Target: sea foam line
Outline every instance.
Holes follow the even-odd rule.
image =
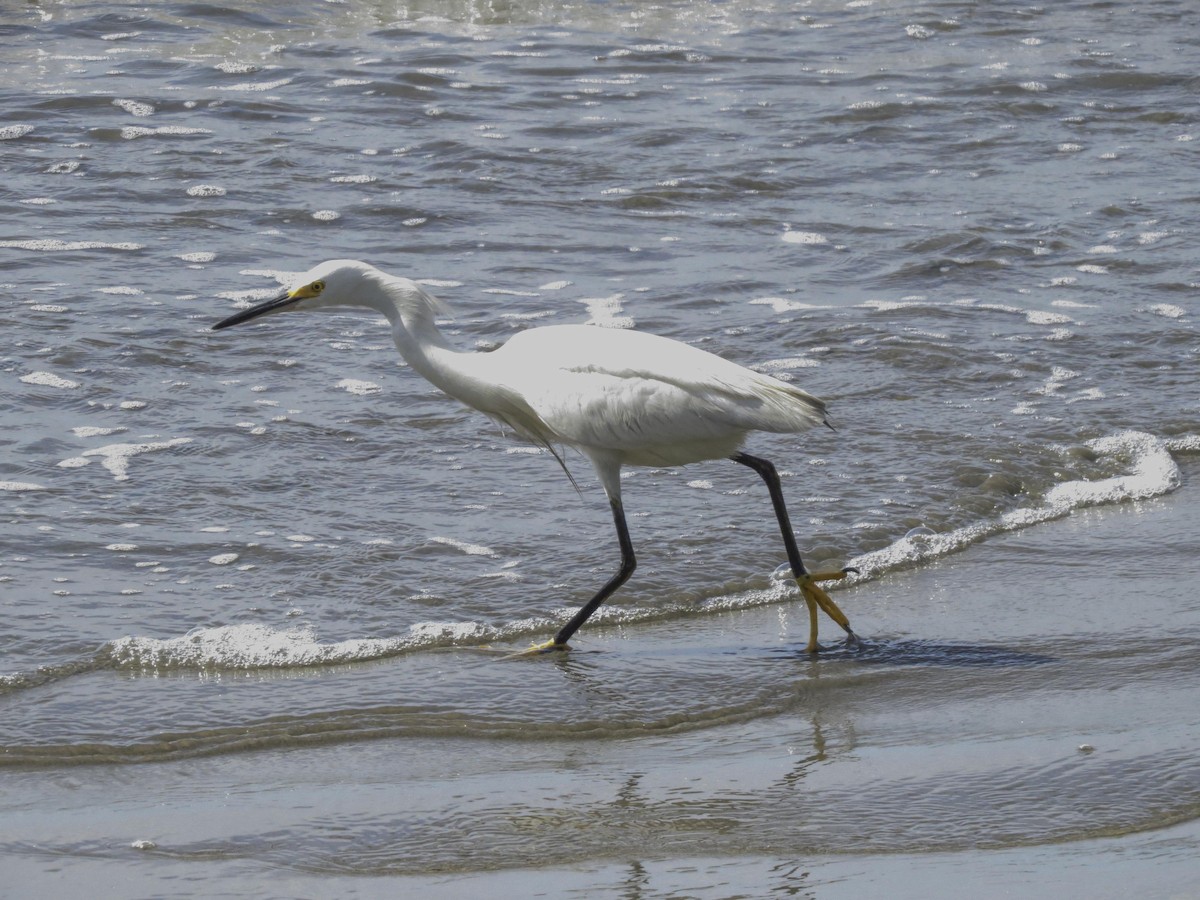
[[[564,609],[549,617],[516,621],[497,627],[471,622],[422,622],[410,626],[406,635],[321,642],[311,627],[280,629],[253,623],[200,628],[176,638],[122,637],[101,647],[100,659],[123,669],[206,668],[245,670],[337,665],[383,658],[417,650],[512,641],[524,636],[550,631],[574,610]],[[1128,431],[1093,440],[1088,445],[1097,455],[1114,457],[1126,464],[1125,474],[1092,481],[1069,481],[1051,488],[1039,505],[1016,510],[942,534],[923,533],[900,539],[889,546],[849,560],[860,572],[842,584],[860,583],[954,553],[991,536],[1062,518],[1080,508],[1154,498],[1178,488],[1181,472],[1170,452],[1200,449],[1200,438],[1176,438],[1165,441],[1147,433]],[[680,614],[747,608],[784,601],[796,593],[792,583],[781,581],[769,587],[711,598],[704,601],[641,607],[602,607],[594,619],[599,623],[629,623],[671,618]]]
[[[364,638],[322,643],[311,626],[279,629],[256,623],[197,628],[182,636],[164,639],[136,636],[122,637],[104,644],[98,655],[101,661],[121,669],[157,670],[174,668],[239,670],[296,668],[337,665],[381,659],[420,649],[453,646],[475,646],[525,633],[533,633],[553,627],[549,621],[527,620],[499,628],[468,622],[422,622],[410,626],[407,634],[388,638]]]
[[[876,578],[888,572],[912,566],[950,554],[989,537],[1064,517],[1081,508],[1158,497],[1174,490],[1180,485],[1181,473],[1167,442],[1145,432],[1127,431],[1090,441],[1087,446],[1099,455],[1113,457],[1125,461],[1128,468],[1125,474],[1094,481],[1078,480],[1056,485],[1047,492],[1040,505],[1013,510],[993,519],[971,524],[946,533],[920,533],[850,560],[849,564],[861,572],[846,583],[856,583]]]

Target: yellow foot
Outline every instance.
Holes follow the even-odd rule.
[[[571,649],[568,644],[551,640],[543,643],[531,645],[528,649],[509,654],[503,659],[514,659],[530,657],[558,651],[567,651]]]
[[[823,611],[848,633],[851,631],[848,619],[824,589],[817,585],[817,580],[832,580],[832,579],[819,576],[806,575],[797,579],[801,591],[811,609],[814,605]],[[839,577],[846,577],[842,573]]]
[[[810,653],[816,653],[823,649],[817,640],[818,625],[817,616],[818,609],[824,612],[838,624],[848,634],[848,645],[859,646],[859,640],[850,627],[848,619],[824,589],[817,582],[841,580],[858,570],[849,567],[838,572],[806,573],[795,578],[808,607],[810,622],[810,637],[806,649]]]
[[[846,650],[856,651],[864,649],[867,645],[854,632],[849,631],[843,645]],[[806,646],[806,652],[814,655],[832,649],[828,646],[817,642]]]

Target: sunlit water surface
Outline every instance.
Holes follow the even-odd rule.
[[[0,776],[9,787],[2,849],[32,879],[45,859],[223,866],[236,859],[324,877],[431,874],[620,860],[1009,848],[1139,831],[1196,819],[1199,797],[1193,484],[1200,431],[1197,364],[1196,15],[1185,3],[924,6],[883,2],[598,4],[353,3],[333,4],[40,4],[0,13],[3,325],[0,589]],[[456,310],[446,329],[461,347],[488,350],[523,328],[570,322],[654,330],[797,383],[827,400],[838,431],[756,438],[749,449],[779,464],[806,560],[862,570],[836,597],[868,644],[819,657],[805,657],[806,616],[774,572],[783,556],[764,489],[751,472],[728,463],[628,473],[624,492],[641,568],[562,658],[501,662],[500,654],[547,635],[617,567],[607,507],[581,456],[566,459],[583,490],[578,496],[554,462],[439,394],[399,362],[384,322],[356,312],[277,318],[216,334],[208,326],[319,261],[355,257],[421,281]]]

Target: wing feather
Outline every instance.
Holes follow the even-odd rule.
[[[825,404],[803,390],[689,345],[646,333],[587,326],[549,326],[521,333],[492,354],[512,396],[521,397],[536,422],[532,433],[558,443],[619,451],[659,451],[658,456],[702,458],[733,450],[750,430],[791,433],[826,422]],[[668,453],[667,449],[690,447],[694,452]],[[517,430],[530,431],[530,422]]]

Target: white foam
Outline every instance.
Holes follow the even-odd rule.
[[[206,184],[200,184],[189,187],[186,192],[189,196],[198,197],[207,197],[224,196],[227,192],[225,188],[219,186]]]
[[[830,240],[824,235],[816,232],[794,231],[787,231],[780,237],[784,242],[804,245],[815,246],[828,245]]]
[[[430,539],[432,543],[443,544],[454,548],[468,555],[478,555],[492,557],[498,557],[497,553],[487,546],[465,542],[454,538],[440,536],[436,536]]]
[[[18,123],[0,127],[0,140],[10,140],[20,138],[34,130],[34,126],[22,123]]]
[[[19,377],[21,382],[28,384],[66,389],[74,389],[80,387],[80,383],[44,371],[36,371]]]
[[[1179,306],[1173,304],[1159,303],[1148,307],[1149,311],[1157,315],[1167,318],[1176,319],[1181,318],[1186,315],[1186,310]]]
[[[239,557],[239,554],[230,552],[232,553],[217,554],[208,559],[209,562],[215,565],[222,566],[228,565],[236,561]]]
[[[811,368],[819,366],[819,363],[811,359],[799,357],[790,357],[787,358],[768,360],[754,366],[757,370],[773,371],[788,370],[795,368]]]
[[[585,298],[578,301],[585,304],[590,317],[589,323],[604,327],[625,329],[634,327],[633,317],[618,315],[623,309],[622,300],[624,295],[619,293],[607,297],[595,298]]]
[[[1200,435],[1180,435],[1166,440],[1165,444],[1168,450],[1179,453],[1190,453],[1200,451]]]
[[[10,481],[0,481],[0,490],[16,492],[45,490],[44,486],[39,484],[33,483]]]
[[[861,304],[862,308],[872,309],[882,312],[888,312],[925,305],[922,301],[898,301],[870,300]]]
[[[293,80],[290,76],[286,78],[265,82],[251,82],[239,83],[231,85],[217,85],[213,86],[216,90],[251,92],[260,92],[272,90],[287,85]]]
[[[139,117],[146,117],[152,115],[156,109],[151,104],[127,99],[114,99],[111,103],[132,115]]]
[[[121,139],[130,140],[145,136],[212,134],[209,129],[180,126],[164,126],[158,127],[136,126],[123,126],[120,132]]]
[[[48,252],[105,249],[134,250],[142,249],[142,245],[129,242],[110,243],[95,241],[67,241],[46,238],[48,239],[16,240],[8,240],[0,241],[0,247],[27,250]]]
[[[1045,311],[1032,310],[1026,312],[1026,318],[1029,323],[1041,325],[1057,325],[1072,324],[1073,320],[1064,314]]]
[[[267,288],[265,289],[250,289],[235,291],[225,291],[217,292],[216,296],[221,299],[231,300],[238,304],[240,308],[245,308],[254,303],[272,297],[278,292],[273,289]]]
[[[192,442],[190,438],[176,438],[166,441],[141,443],[137,444],[129,443],[114,444],[86,451],[81,456],[69,458],[58,463],[58,467],[73,468],[89,465],[90,457],[100,457],[103,466],[119,481],[128,480],[128,466],[133,457],[142,454],[175,447]]]
[[[1063,386],[1066,381],[1079,377],[1079,373],[1061,366],[1054,366],[1050,377],[1038,388],[1033,391],[1034,394],[1049,396],[1057,393]]]
[[[275,630],[261,624],[242,624],[197,629],[181,637],[166,639],[126,637],[111,642],[107,648],[110,656],[118,665],[144,668],[173,667],[264,668],[306,666],[373,658],[404,649],[403,643],[395,639],[359,639],[330,644],[320,644],[310,629]]]
[[[1080,481],[1068,482],[1057,486],[1047,493],[1045,501],[1049,506],[1065,506],[1068,510],[1080,507],[1155,497],[1175,489],[1180,482],[1180,471],[1164,443],[1153,435],[1137,432],[1125,432],[1089,442],[1088,447],[1101,456],[1112,456],[1127,462],[1129,470],[1126,474],[1095,481]]]
[[[347,378],[339,381],[336,386],[352,394],[363,396],[380,393],[383,389],[378,385],[371,382]]]
[[[146,669],[153,668],[202,668],[243,669],[286,668],[347,663],[382,658],[423,646],[479,643],[509,634],[528,633],[546,627],[546,621],[516,622],[502,631],[472,622],[458,623],[423,622],[410,626],[407,635],[387,638],[351,639],[323,644],[310,626],[282,630],[251,623],[194,629],[185,636],[164,639],[130,636],[111,641],[104,649],[118,667]]]
[[[799,302],[777,297],[765,297],[763,298],[758,298],[748,301],[750,305],[766,305],[771,307],[773,311],[780,314],[798,310],[814,308],[812,304]]]
[[[861,572],[850,581],[865,580],[898,568],[907,568],[927,560],[942,557],[995,534],[1008,532],[1066,516],[1083,507],[1146,499],[1166,494],[1179,486],[1181,475],[1165,441],[1147,433],[1127,431],[1088,442],[1087,446],[1099,456],[1113,458],[1125,464],[1125,474],[1094,481],[1078,480],[1056,485],[1048,491],[1039,505],[1010,511],[997,518],[973,524],[942,534],[911,534],[889,546],[853,559],[849,563]]]
[[[523,580],[523,576],[516,572],[503,569],[499,571],[487,573],[483,573],[481,577],[486,578],[503,580],[511,582],[518,582]]]

